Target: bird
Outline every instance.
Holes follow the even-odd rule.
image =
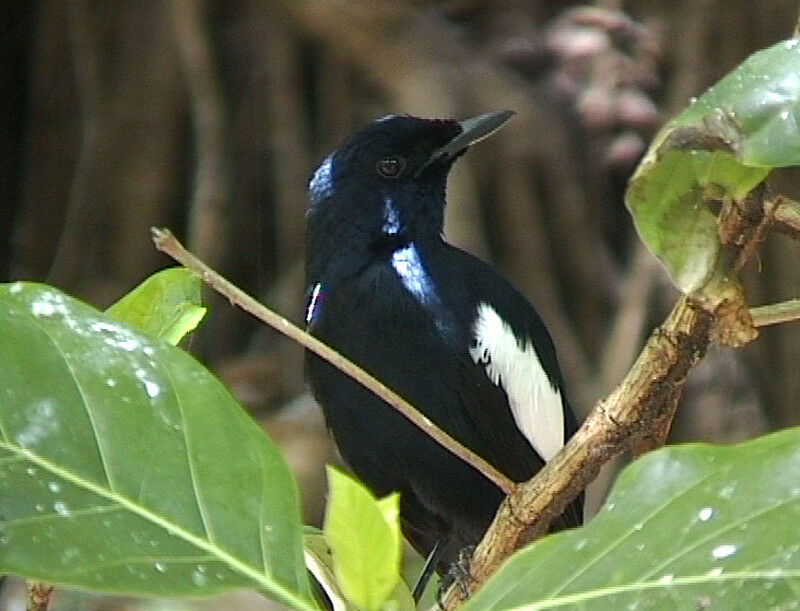
[[[453,164],[472,145],[495,132],[511,118],[513,111],[496,111],[463,120],[421,118],[408,115],[388,115],[356,131],[321,162],[309,179],[306,256],[307,304],[305,315],[307,331],[358,365],[403,397],[427,418],[516,483],[525,481],[538,472],[576,430],[576,420],[568,402],[553,340],[531,303],[488,263],[446,242],[443,231],[447,178]],[[312,352],[306,352],[306,376],[343,460],[362,482],[378,497],[399,491],[402,531],[411,544],[429,562],[413,594],[417,599],[432,568],[447,577],[467,550],[479,543],[505,495],[492,481],[440,445],[376,395]],[[582,500],[579,496],[554,523],[555,530],[582,524]]]

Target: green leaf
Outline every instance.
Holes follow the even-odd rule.
[[[0,572],[103,592],[202,596],[240,588],[256,589],[296,609],[314,609],[303,561],[297,487],[275,447],[214,376],[182,350],[143,334],[51,288],[41,285],[18,283],[0,286],[0,471]]]
[[[400,581],[400,564],[402,549],[402,541],[399,523],[399,495],[393,494],[377,501],[365,487],[352,478],[329,466],[328,470],[329,497],[324,526],[325,538],[332,552],[336,577],[341,589],[349,600],[365,611],[376,611],[382,608]]]
[[[736,126],[742,138],[737,144],[737,156],[744,166],[785,167],[800,164],[800,38],[793,38],[781,42],[753,54],[699,98],[669,124],[673,126],[700,126],[722,110]]]
[[[743,168],[728,152],[670,149],[657,152],[650,161],[645,160],[631,180],[626,196],[626,202],[634,217],[635,224],[641,238],[650,249],[666,266],[677,286],[687,294],[702,290],[713,280],[720,249],[716,217],[703,200],[722,185],[723,194],[740,198],[761,181],[768,172],[761,168]]]
[[[307,568],[324,591],[332,605],[334,611],[354,611],[355,607],[350,605],[341,591],[335,575],[333,557],[330,548],[326,542],[322,531],[306,525],[304,535],[304,548]]]
[[[655,610],[668,609],[748,610],[789,609],[800,597],[800,428],[794,428],[735,446],[688,445],[669,447],[647,454],[622,472],[601,512],[585,527],[551,535],[514,554],[465,607],[465,611],[500,609],[580,609],[584,611],[619,609]]]
[[[333,555],[330,548],[325,540],[323,532],[313,527],[306,526],[304,534],[304,546],[306,558],[306,565],[326,594],[333,607],[333,611],[357,611],[356,607],[349,603],[340,589],[335,575]],[[382,611],[416,611],[417,607],[413,599],[412,593],[406,583],[400,578],[391,594],[381,607]]]
[[[148,278],[108,309],[106,314],[131,325],[146,333],[165,340],[174,345],[197,326],[206,313],[206,308],[202,307],[200,278],[194,273],[184,267],[174,267],[157,272]]]
[[[727,270],[718,268],[720,247],[716,218],[707,205],[707,201],[743,197],[764,179],[772,168],[800,164],[800,46],[797,39],[790,39],[754,54],[710,89],[660,131],[631,179],[626,195],[626,202],[642,240],[665,265],[676,285],[686,293],[710,293],[727,275]]]

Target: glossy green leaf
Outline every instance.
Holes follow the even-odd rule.
[[[174,267],[157,272],[148,278],[108,309],[106,314],[131,325],[149,334],[175,345],[199,324],[206,312],[201,300],[201,280],[196,274],[183,267]]]
[[[47,286],[16,283],[0,287],[0,572],[105,592],[164,595],[208,595],[238,588],[256,589],[295,608],[314,609],[303,561],[297,489],[287,467],[275,447],[214,376],[182,350],[137,331]]]
[[[743,197],[764,179],[772,168],[800,164],[800,46],[797,39],[791,39],[754,54],[693,103],[660,131],[631,179],[626,196],[626,202],[641,238],[656,256],[664,263],[676,285],[686,293],[702,293],[728,274],[717,266],[720,248],[716,218],[707,205],[707,201]]]
[[[400,565],[402,550],[402,540],[399,523],[399,495],[393,494],[377,501],[364,486],[349,476],[328,466],[329,496],[324,528],[325,538],[332,552],[335,575],[340,588],[349,600],[365,611],[376,611],[382,608],[400,581]]]
[[[741,136],[736,143],[737,156],[743,165],[772,168],[800,165],[800,39],[792,38],[755,53],[698,98],[683,112],[670,122],[671,126],[700,126],[719,112],[724,112]]]
[[[565,609],[587,611],[617,609],[653,610],[680,609],[763,611],[794,608],[800,596],[800,428],[794,428],[735,446],[688,445],[668,447],[648,454],[623,470],[601,512],[585,527],[549,536],[516,553],[466,605],[464,611]]]

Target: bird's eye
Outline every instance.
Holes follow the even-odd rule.
[[[405,166],[406,162],[402,157],[396,156],[387,156],[380,159],[377,163],[377,170],[380,175],[387,178],[395,178],[401,173]]]

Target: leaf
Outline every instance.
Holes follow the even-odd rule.
[[[674,282],[683,292],[702,294],[716,302],[711,293],[727,275],[727,269],[717,269],[720,247],[716,218],[707,205],[708,199],[742,198],[765,178],[772,168],[800,164],[800,46],[797,39],[790,39],[754,54],[710,89],[660,131],[631,179],[626,195],[626,203],[642,240],[666,266]]]
[[[335,575],[333,556],[321,530],[306,525],[304,536],[304,547],[307,567],[324,591],[332,605],[334,611],[358,611],[356,607],[348,602],[341,591]],[[417,607],[410,590],[404,581],[400,578],[391,594],[381,607],[382,611],[416,611]]]
[[[800,164],[800,38],[791,38],[755,53],[713,86],[670,123],[674,126],[687,125],[698,126],[721,110],[737,125],[742,137],[737,149],[738,157],[743,165],[754,167],[786,167]]]
[[[330,549],[325,540],[322,532],[312,527],[306,526],[304,536],[304,548],[306,565],[320,586],[324,591],[332,605],[334,611],[353,611],[354,607],[349,604],[340,590],[335,575],[333,565],[333,557]]]
[[[393,494],[377,501],[366,488],[354,479],[329,466],[328,471],[329,495],[324,528],[325,538],[332,552],[335,572],[339,586],[349,600],[365,611],[377,611],[387,601],[400,580],[400,565],[402,546],[399,522],[399,495]]]
[[[203,596],[240,588],[256,589],[294,608],[314,610],[303,562],[297,489],[287,467],[274,446],[215,377],[182,350],[140,333],[51,288],[34,284],[0,285],[0,489],[0,572],[103,592]]]
[[[146,333],[165,340],[174,345],[197,326],[206,313],[206,308],[202,307],[200,278],[194,273],[184,267],[173,267],[155,273],[110,307],[106,314],[131,325]]]
[[[657,610],[666,609],[750,610],[789,609],[800,595],[800,428],[794,428],[735,446],[689,445],[669,447],[648,454],[622,471],[602,511],[585,527],[548,536],[513,555],[463,609],[469,611],[499,609],[579,609],[586,611],[617,609]]]

